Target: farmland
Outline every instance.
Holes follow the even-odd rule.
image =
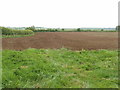
[[[118,33],[116,32],[38,32],[34,34],[35,35],[25,37],[11,38],[13,37],[7,38],[2,38],[2,50],[3,48],[2,55],[2,69],[3,67],[2,76],[2,87],[5,88],[118,88],[118,50],[117,52],[118,44]]]
[[[72,50],[79,50],[86,49],[90,50],[97,49],[117,49],[118,47],[118,36],[117,32],[39,32],[35,34],[36,35],[26,37],[14,38],[3,38],[2,41],[3,49],[21,50],[23,50],[29,48],[35,48],[39,49],[44,48],[42,49],[46,48],[44,49],[53,48],[53,49],[60,48],[68,48]]]

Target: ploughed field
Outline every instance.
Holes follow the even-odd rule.
[[[118,47],[118,33],[116,32],[39,32],[35,34],[36,35],[26,37],[12,38],[3,38],[2,41],[2,48],[5,49],[19,50],[23,50],[29,48],[35,48],[39,49],[44,48],[44,49],[51,48],[68,48],[72,50],[79,50],[86,49],[90,50],[95,49],[117,49]]]

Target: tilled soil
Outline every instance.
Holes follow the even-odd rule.
[[[72,50],[76,50],[87,49],[92,50],[96,49],[94,50],[101,49],[117,49],[118,47],[118,33],[116,32],[39,32],[37,33],[33,36],[24,37],[14,38],[3,38],[2,41],[2,49],[6,49],[19,50],[23,50],[29,48],[35,48],[39,49],[44,48],[44,49],[49,48],[55,48],[53,49],[60,48],[68,48]]]

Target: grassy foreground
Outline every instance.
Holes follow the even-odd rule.
[[[2,75],[2,81],[3,88],[53,88],[80,88],[118,88],[118,53],[117,51],[107,50],[95,50],[89,51],[85,50],[79,51],[73,51],[62,48],[63,49],[52,50],[54,49],[29,49],[21,51],[7,50],[3,50],[2,65],[3,70]]]

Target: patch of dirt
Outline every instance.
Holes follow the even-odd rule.
[[[2,41],[2,47],[3,51],[4,49],[21,50],[23,50],[29,48],[33,48],[42,49],[40,48],[44,49],[51,48],[57,49],[55,48],[62,48],[62,47],[71,49],[72,50],[73,50],[90,49],[88,50],[96,49],[94,50],[101,49],[117,49],[118,47],[118,33],[116,32],[39,32],[37,33],[33,36],[24,37],[14,38],[3,38]]]

